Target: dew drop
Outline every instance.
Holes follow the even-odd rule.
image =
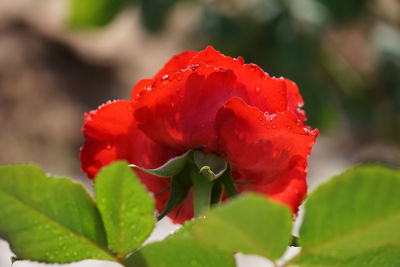
[[[261,90],[261,87],[260,86],[256,86],[255,89],[258,94]]]
[[[199,66],[199,64],[198,64],[191,66],[192,71],[195,71]]]
[[[262,127],[266,125],[265,124],[264,122],[260,122],[262,123],[260,124]]]
[[[167,74],[162,77],[162,82],[164,85],[168,83],[169,81],[169,75]]]
[[[111,144],[108,144],[106,147],[107,150],[111,150],[112,147]]]
[[[262,118],[264,117],[260,116],[257,118],[261,121],[264,119]]]
[[[276,125],[272,125],[272,128],[275,129],[278,127]]]
[[[276,119],[277,115],[275,113],[271,114],[270,114],[267,112],[265,113],[264,114],[267,120],[272,121]]]
[[[254,65],[250,65],[248,68],[251,72],[255,72],[256,68]]]
[[[184,75],[180,72],[179,71],[176,75],[176,79],[179,81],[182,80],[183,76]]]

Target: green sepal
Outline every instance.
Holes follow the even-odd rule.
[[[226,161],[214,154],[206,154],[201,151],[197,150],[193,152],[193,160],[195,164],[198,168],[200,173],[201,173],[207,177],[210,181],[212,181],[220,177],[227,169],[228,165]]]
[[[227,196],[231,198],[236,196],[239,194],[233,181],[233,178],[231,172],[231,168],[229,164],[227,169],[220,178],[219,178],[224,185],[224,190],[227,195]]]
[[[212,206],[221,202],[221,201],[223,190],[221,181],[217,180],[213,183],[211,195],[211,206]]]
[[[166,163],[159,167],[154,169],[146,169],[134,164],[131,164],[128,166],[133,167],[139,169],[145,172],[159,177],[166,178],[172,177],[178,174],[184,167],[187,161],[187,158],[190,152],[190,150],[186,152],[186,153],[168,160]]]
[[[163,210],[156,219],[160,220],[170,212],[176,208],[187,196],[191,186],[190,171],[189,167],[187,164],[179,173],[172,178],[170,186],[170,193],[169,198]]]

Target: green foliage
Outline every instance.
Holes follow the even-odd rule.
[[[400,224],[400,172],[380,166],[365,166],[354,168],[334,178],[329,182],[321,186],[311,194],[306,204],[306,212],[300,232],[300,238],[299,242],[302,247],[301,253],[294,261],[295,265],[306,266],[324,266],[328,265],[347,266],[398,266],[400,260],[398,256],[400,249],[400,232],[398,228]]]
[[[95,180],[95,189],[97,204],[105,227],[108,243],[113,252],[117,253],[119,258],[122,258],[142,244],[152,231],[155,225],[154,210],[154,201],[135,175],[125,162],[117,162],[103,169],[97,176]]]
[[[10,243],[12,251],[20,258],[38,261],[63,263],[77,261],[85,259],[93,259],[114,260],[113,255],[106,250],[107,245],[104,230],[98,210],[89,195],[81,185],[72,183],[69,179],[57,179],[47,176],[37,167],[29,165],[0,166],[0,236]]]
[[[96,177],[95,184],[97,207],[83,187],[66,179],[46,176],[39,168],[31,165],[14,165],[0,167],[0,236],[10,243],[11,248],[18,258],[53,263],[65,263],[87,259],[96,259],[116,261],[132,267],[173,266],[235,266],[234,253],[256,254],[275,260],[281,257],[291,240],[292,215],[289,209],[262,196],[251,194],[243,195],[206,212],[204,218],[193,219],[163,241],[153,243],[140,247],[154,227],[154,202],[126,163],[116,162],[104,168]],[[334,178],[314,191],[306,202],[304,219],[300,231],[299,243],[303,250],[287,266],[400,266],[400,233],[398,229],[400,222],[400,171],[374,165],[356,167]]]
[[[325,6],[327,9],[332,18],[335,22],[339,22],[354,19],[363,10],[368,3],[370,1],[366,0],[349,0],[345,1],[327,0],[313,0]]]
[[[211,210],[205,215],[206,219],[198,222],[193,227],[193,234],[195,238],[206,244],[213,245],[223,250],[234,252],[240,252],[248,254],[255,254],[264,256],[272,260],[278,259],[286,249],[291,240],[292,220],[292,214],[287,208],[279,204],[269,201],[263,196],[252,195],[248,194],[240,197],[226,204]]]
[[[122,8],[129,0],[74,0],[70,2],[69,18],[68,16],[69,23],[72,27],[83,28],[104,26],[111,22],[116,16]]]
[[[141,12],[141,16],[143,24],[147,30],[155,32],[160,30],[164,24],[165,20],[169,13],[172,8],[179,0],[142,0],[140,6]]]
[[[208,267],[231,267],[235,266],[235,261],[232,253],[222,252],[211,247],[206,246],[195,241],[189,238],[173,238],[160,242],[151,243],[145,246],[129,257],[127,259],[124,263],[125,266],[130,267]]]

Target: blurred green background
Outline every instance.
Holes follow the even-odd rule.
[[[246,62],[255,62],[272,76],[283,76],[297,82],[304,99],[308,124],[321,130],[320,140],[329,139],[324,152],[327,158],[337,151],[345,164],[376,161],[395,166],[400,166],[400,2],[396,0],[350,0],[346,1],[328,0],[217,0],[102,0],[18,1],[6,0],[0,6],[0,46],[4,46],[0,55],[0,102],[4,108],[2,118],[3,126],[0,162],[31,160],[68,172],[79,170],[77,152],[82,141],[80,130],[82,113],[112,98],[128,98],[132,87],[139,79],[153,76],[171,56],[184,50],[200,50],[210,44],[223,53],[232,57],[242,56]]]

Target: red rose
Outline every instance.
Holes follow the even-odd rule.
[[[255,64],[244,64],[242,57],[235,59],[223,55],[209,46],[202,52],[188,51],[175,56],[151,79],[145,79],[138,82],[133,89],[130,101],[124,100],[109,102],[95,110],[85,114],[83,130],[85,141],[80,154],[82,168],[92,179],[102,166],[118,159],[124,159],[133,164],[146,168],[157,168],[168,160],[189,150],[200,150],[206,153],[213,153],[225,159],[231,165],[233,178],[237,185],[238,192],[252,191],[264,194],[287,205],[296,213],[307,190],[306,179],[307,158],[318,134],[318,130],[312,130],[303,124],[306,118],[304,113],[300,108],[304,105],[296,84],[286,79],[271,77]],[[156,198],[156,205],[159,212],[163,209],[169,196],[169,190],[163,190],[170,184],[170,179],[156,177],[138,170],[138,176]],[[180,224],[193,216],[191,191],[179,208],[179,215],[175,217],[177,209],[168,214]]]

